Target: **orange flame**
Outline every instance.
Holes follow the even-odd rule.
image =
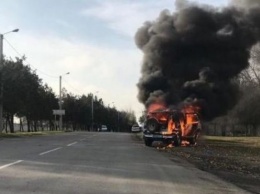
[[[171,109],[168,109],[164,103],[157,102],[150,105],[147,110],[148,114],[148,116],[156,118],[159,122],[160,123],[166,125],[166,131],[162,131],[163,134],[169,134],[173,133],[173,130],[178,129],[182,130],[181,131],[181,135],[184,136],[189,136],[193,133],[192,131],[194,130],[193,125],[199,122],[197,113],[199,112],[200,108],[200,107],[192,105],[188,105],[183,107],[181,111],[183,114],[183,116],[180,116],[179,120],[176,121],[171,118],[170,115],[172,111]],[[188,141],[183,141],[183,145],[185,146],[186,145]],[[159,111],[162,110],[164,111]]]
[[[172,133],[172,131],[175,127],[175,124],[171,118],[168,122],[168,126],[167,127],[168,133]]]
[[[147,108],[148,112],[148,113],[158,110],[162,109],[166,109],[166,107],[164,103],[162,103],[156,102],[158,103],[154,103],[148,106],[150,107]]]
[[[198,113],[200,109],[200,107],[196,106],[191,105],[183,107],[182,112],[185,113]]]
[[[185,112],[186,118],[186,127],[184,127],[183,131],[182,129],[182,134],[185,135],[191,134],[192,130],[191,126],[193,126],[191,125],[199,122],[198,119],[197,113],[199,112],[200,108],[201,107],[195,106],[190,105],[185,107],[184,107],[182,111],[184,114]]]

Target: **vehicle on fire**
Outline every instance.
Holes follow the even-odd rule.
[[[201,130],[201,124],[199,118],[198,113],[194,112],[188,112],[176,110],[171,110],[167,109],[165,110],[159,110],[151,112],[147,115],[147,118],[143,135],[144,142],[146,146],[151,146],[154,141],[161,141],[168,145],[172,144],[177,147],[181,145],[182,141],[188,141],[192,145],[196,144],[197,139],[199,134]]]

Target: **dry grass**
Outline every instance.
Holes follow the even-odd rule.
[[[251,147],[260,148],[260,137],[228,137],[210,136],[205,136],[201,138],[202,142],[204,140],[206,143],[211,144],[224,144],[230,146],[236,146]]]
[[[169,150],[174,156],[178,156],[185,159],[199,168],[203,170],[211,172],[239,186],[252,192],[260,191],[260,187],[259,183],[260,177],[260,137],[228,137],[208,136],[204,136],[199,139],[197,146],[178,147],[172,148]]]
[[[156,147],[161,151],[165,151],[170,153],[170,157],[174,162],[177,155],[180,158],[184,159],[196,166],[202,170],[207,171],[214,174],[227,181],[231,182],[239,187],[240,187],[253,193],[260,193],[260,183],[259,185],[260,177],[260,137],[232,137],[210,136],[204,136],[200,137],[196,146],[190,146],[184,143],[182,147]],[[138,133],[132,136],[136,140],[142,140],[142,133]]]

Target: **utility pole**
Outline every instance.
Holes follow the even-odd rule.
[[[62,101],[61,97],[62,99],[61,95],[62,81],[62,77],[60,74],[59,79],[59,105],[60,113],[59,117],[60,115],[59,120],[59,127],[61,131],[62,129],[62,116],[61,112],[62,108]]]
[[[93,127],[94,117],[94,113],[93,100],[93,95],[92,93],[91,104],[91,113],[92,117],[91,122],[91,131],[93,131]]]
[[[0,34],[0,134],[3,130],[3,34]]]
[[[62,76],[61,74],[59,77],[59,107],[60,113],[59,117],[60,115],[59,120],[59,127],[61,131],[62,129],[63,123],[61,111],[62,111]],[[68,72],[65,74],[62,75],[69,75],[71,73],[69,72]]]
[[[12,32],[17,32],[20,30],[18,29],[14,29],[14,30],[6,32],[7,33],[0,34],[0,134],[3,130],[3,98],[4,100],[3,93],[3,41],[4,35]]]

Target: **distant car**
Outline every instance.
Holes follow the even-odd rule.
[[[131,132],[134,132],[132,133],[136,132],[140,132],[141,131],[141,127],[137,124],[134,124],[131,129]]]
[[[108,129],[106,125],[102,125],[100,131],[108,131]]]

